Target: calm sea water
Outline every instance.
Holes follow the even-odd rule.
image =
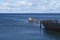
[[[28,21],[28,18],[31,17],[34,19],[38,18],[38,20],[42,20],[46,19],[50,20],[48,19],[56,19],[60,20],[60,15],[56,14],[58,15],[54,14],[56,15],[52,14],[0,14],[0,40],[60,40],[60,32],[53,31],[49,30],[41,29],[39,25],[38,23],[38,25],[34,23],[30,24]]]

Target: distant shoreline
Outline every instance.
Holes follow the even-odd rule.
[[[60,13],[0,13],[1,14],[16,14],[27,15],[60,15]]]

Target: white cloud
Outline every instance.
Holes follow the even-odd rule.
[[[49,0],[51,1],[45,0],[7,0],[5,1],[0,3],[0,13],[1,11],[10,12],[55,12],[53,11],[58,12],[60,12],[56,10],[60,10],[60,0]]]
[[[55,0],[52,0],[49,5],[48,7],[50,7],[47,9],[55,9],[53,10],[58,9],[60,8],[60,1],[58,0],[59,1]]]
[[[9,1],[6,2],[1,4],[1,6],[2,6],[6,7],[4,6],[12,8],[17,8],[22,6],[23,7],[31,7],[32,5],[32,3],[31,2],[19,1],[15,3],[16,2],[9,2],[11,1],[7,2]]]
[[[26,5],[26,2],[23,1],[19,1],[18,4]]]

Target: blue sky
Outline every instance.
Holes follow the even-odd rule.
[[[0,0],[0,13],[60,13],[60,0]]]

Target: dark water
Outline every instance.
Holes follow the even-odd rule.
[[[35,18],[33,19],[38,18],[38,20],[51,19],[56,19],[60,20],[59,17],[60,19],[60,15],[52,15],[48,14],[50,15],[45,14],[47,15],[37,14],[33,15],[35,14],[0,14],[0,40],[60,40],[60,32],[53,31],[49,30],[41,29],[40,26],[34,23],[30,24],[27,19],[30,17]]]

